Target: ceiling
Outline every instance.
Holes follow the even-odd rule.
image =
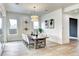
[[[51,12],[59,8],[64,8],[74,4],[76,3],[6,3],[4,4],[5,6],[7,11],[9,12],[22,13],[32,15],[34,14],[41,15]],[[34,9],[34,7],[35,7],[35,8]]]
[[[75,9],[73,10],[65,13],[70,14],[74,15],[79,14],[79,9]]]

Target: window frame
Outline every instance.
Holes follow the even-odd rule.
[[[39,27],[39,22],[38,21],[34,21],[33,24],[33,29],[38,29]],[[38,22],[38,28],[35,28],[34,25],[35,25],[34,22]]]
[[[2,30],[2,34],[1,32],[0,37],[3,33],[3,22],[2,17],[0,17],[2,21],[1,28],[0,29]]]
[[[8,35],[18,35],[18,20],[14,18],[9,18],[8,21],[9,19],[8,26]],[[9,32],[10,28],[10,20],[13,19],[17,21],[17,25],[16,32],[15,34],[10,34],[10,30]]]

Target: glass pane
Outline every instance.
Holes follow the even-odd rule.
[[[15,19],[10,19],[9,21],[10,23],[9,34],[16,34],[17,32],[17,20]]]
[[[10,19],[10,29],[17,29],[17,20],[15,19]]]
[[[39,22],[33,22],[33,25],[34,29],[38,29],[39,27]]]
[[[16,34],[17,32],[17,30],[15,29],[9,29],[9,34]]]

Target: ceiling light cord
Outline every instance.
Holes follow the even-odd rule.
[[[38,15],[36,14],[37,12],[36,6],[32,7],[34,8],[34,15],[31,16],[32,21],[35,22],[33,21],[38,21]]]

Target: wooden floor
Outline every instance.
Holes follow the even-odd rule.
[[[4,51],[3,56],[78,56],[79,54],[79,41],[75,40],[71,40],[71,42],[69,44],[61,45],[55,43],[50,41],[47,41],[47,45],[46,48],[36,49],[31,48],[27,48],[22,41],[12,42],[10,42],[6,43]]]

